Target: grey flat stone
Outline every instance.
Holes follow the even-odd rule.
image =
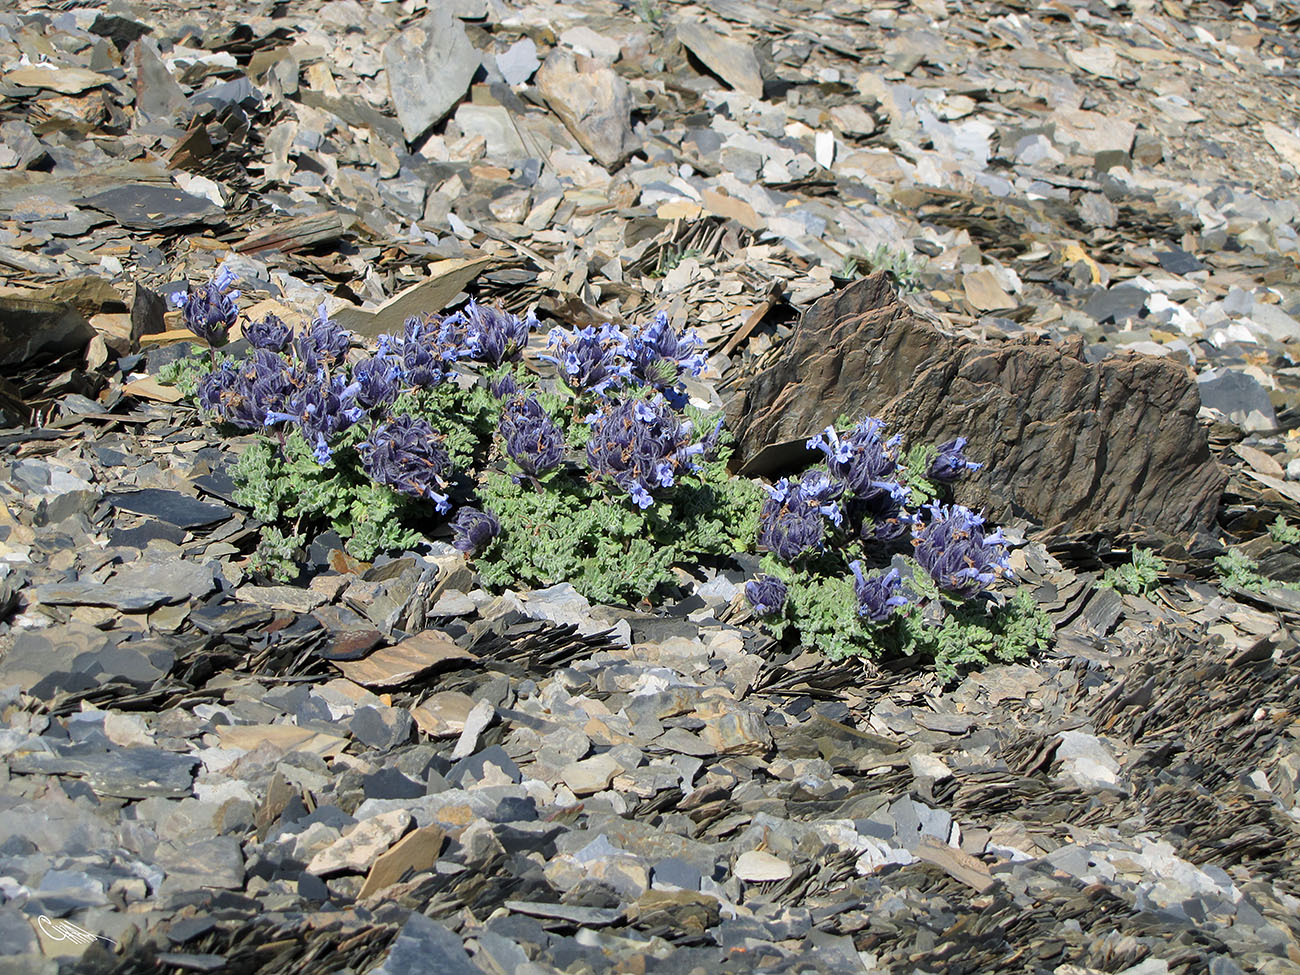
[[[151,589],[144,589],[125,584],[86,582],[68,583],[53,583],[34,587],[33,594],[38,601],[50,605],[64,605],[109,607],[125,612],[139,612],[152,610],[165,603],[178,601],[167,592]]]
[[[152,796],[181,797],[191,795],[193,780],[193,769],[200,759],[193,756],[181,755],[145,747],[131,747],[85,757],[56,754],[25,753],[11,756],[8,761],[12,771],[24,773],[70,775],[82,778],[96,793],[124,798],[144,798]]]
[[[425,975],[435,972],[439,975],[482,975],[482,971],[472,963],[459,937],[443,925],[417,913],[412,913],[399,934],[388,956],[380,967],[374,970],[376,975]]]
[[[407,27],[383,49],[383,59],[390,92],[406,141],[413,142],[449,113],[464,95],[479,65],[478,53],[469,40],[461,24],[441,5],[434,5],[422,20]]]
[[[615,922],[624,914],[621,910],[609,908],[599,908],[583,907],[559,903],[545,903],[516,900],[507,900],[504,905],[510,910],[537,917],[559,919],[583,925],[604,926]]]
[[[224,521],[233,515],[233,511],[226,506],[202,501],[176,491],[153,488],[143,490],[108,493],[105,498],[116,508],[150,516],[180,528],[194,529]]]

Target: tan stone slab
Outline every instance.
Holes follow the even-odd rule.
[[[376,858],[370,869],[357,898],[363,900],[401,881],[408,871],[415,874],[431,870],[436,862],[446,837],[445,830],[433,825],[417,829],[401,839],[390,849]]]
[[[431,737],[440,738],[458,737],[463,731],[468,714],[474,706],[474,702],[469,696],[459,692],[449,691],[434,694],[417,706],[411,709],[411,714],[420,730]]]
[[[327,757],[341,752],[348,742],[346,738],[331,735],[292,725],[280,724],[220,726],[217,731],[221,747],[249,751],[268,744],[285,753],[300,751]]]
[[[366,687],[395,687],[414,679],[441,664],[452,662],[471,662],[478,659],[474,654],[456,645],[451,638],[436,630],[427,630],[390,647],[379,649],[360,661],[334,663],[347,678]]]

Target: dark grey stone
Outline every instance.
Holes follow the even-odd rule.
[[[1177,248],[1171,251],[1157,252],[1156,256],[1162,268],[1170,273],[1182,275],[1205,269],[1205,265],[1193,255],[1183,250]]]
[[[702,879],[702,873],[697,869],[679,858],[665,858],[654,865],[651,876],[652,883],[670,885],[687,890],[699,890]]]
[[[74,201],[106,213],[124,227],[133,229],[160,230],[215,222],[224,218],[224,211],[205,198],[193,196],[175,187],[151,183],[129,183]]]
[[[127,798],[143,798],[158,796],[177,798],[191,795],[193,780],[193,769],[200,760],[195,756],[181,755],[141,746],[94,754],[89,757],[67,754],[24,753],[10,756],[8,760],[11,771],[30,774],[59,774],[79,776],[99,794]]]
[[[1238,422],[1252,411],[1258,411],[1269,421],[1276,425],[1273,407],[1268,391],[1253,377],[1237,370],[1225,368],[1210,371],[1198,377],[1197,384],[1202,404],[1222,412]]]
[[[424,783],[415,781],[394,768],[384,768],[373,774],[363,777],[363,789],[368,799],[399,799],[420,797],[426,794],[426,787]]]
[[[404,925],[384,963],[375,970],[376,975],[425,975],[434,971],[440,975],[482,975],[481,970],[472,963],[459,937],[443,925],[417,913],[412,913]]]
[[[393,708],[365,705],[358,708],[348,723],[353,735],[367,746],[385,751],[409,741],[414,723],[408,711]]]
[[[202,501],[175,491],[152,488],[142,490],[106,493],[105,499],[116,508],[150,516],[180,528],[195,529],[226,520],[235,513],[226,506]]]
[[[39,602],[49,605],[93,606],[113,608],[125,612],[139,612],[150,611],[165,603],[175,601],[168,593],[151,589],[142,589],[127,585],[86,581],[87,582],[52,583],[34,587],[32,593]]]
[[[480,780],[484,777],[484,769],[486,765],[494,765],[503,771],[515,783],[521,782],[522,776],[518,767],[501,746],[491,746],[456,763],[444,777],[451,785],[461,787]]]

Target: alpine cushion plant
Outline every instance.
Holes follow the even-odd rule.
[[[196,391],[201,410],[219,424],[260,435],[235,464],[236,498],[265,523],[266,547],[249,563],[255,570],[286,578],[315,532],[337,531],[354,557],[365,559],[449,531],[452,544],[473,559],[488,585],[543,586],[566,580],[594,600],[633,603],[661,598],[678,579],[674,566],[747,549],[756,535],[760,492],[755,482],[728,477],[729,442],[720,421],[691,405],[682,381],[704,368],[699,341],[674,329],[662,314],[627,335],[616,326],[552,331],[550,361],[559,367],[557,384],[531,371],[522,356],[537,320],[473,302],[456,313],[414,315],[397,335],[383,335],[369,355],[321,309],[298,330],[271,316],[246,325],[249,350],[242,358],[218,363]],[[218,305],[222,321],[235,321],[238,309],[220,302],[234,293],[233,280],[224,273],[195,300]]]
[[[989,592],[999,580],[1012,581],[1006,540],[1000,531],[986,531],[983,516],[962,505],[942,502],[922,503],[983,466],[965,458],[966,439],[959,437],[937,447],[903,451],[900,436],[887,436],[884,422],[869,416],[842,434],[833,425],[807,441],[808,449],[820,452],[824,462],[795,479],[784,478],[770,487],[760,514],[759,544],[767,553],[761,563],[764,574],[745,588],[755,614],[778,638],[790,631],[834,660],[850,655],[923,654],[933,658],[940,673],[950,677],[958,665],[997,659],[1017,659],[1051,640],[1051,624],[1026,592],[1006,601]],[[784,586],[781,600],[772,596],[776,582]]]

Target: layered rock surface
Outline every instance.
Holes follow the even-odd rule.
[[[1143,355],[1115,356],[1090,364],[1060,346],[981,342],[953,336],[917,316],[897,298],[885,273],[879,272],[813,304],[779,356],[728,402],[728,420],[738,439],[737,463],[744,474],[768,474],[812,459],[802,442],[841,417],[880,416],[908,442],[941,442],[962,434],[976,444],[985,469],[963,489],[999,518],[1027,515],[1047,526],[1076,531],[1140,526],[1173,534],[1207,530],[1212,523],[1226,478],[1210,455],[1206,434],[1197,422],[1199,396],[1185,369],[1167,361]]]

